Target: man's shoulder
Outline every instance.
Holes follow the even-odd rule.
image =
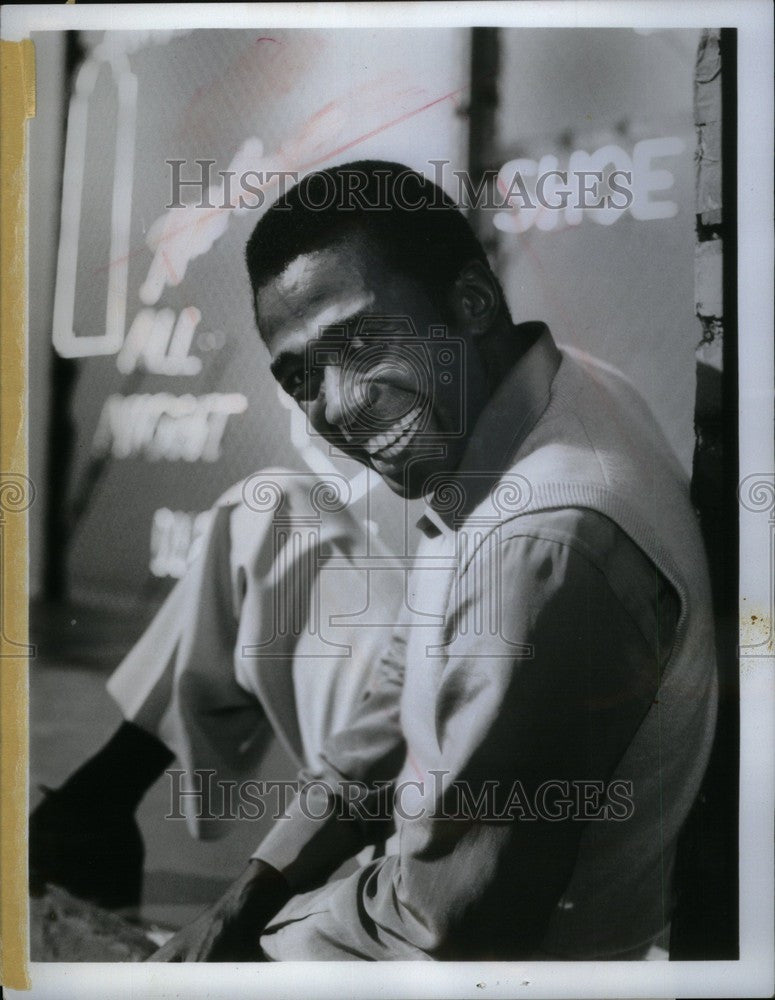
[[[637,392],[631,379],[620,369],[599,357],[567,343],[559,343],[558,347],[564,359],[569,359],[571,363],[588,374],[604,375],[616,382],[627,386],[633,391]]]
[[[519,573],[533,557],[560,547],[567,549],[571,558],[590,563],[605,572],[611,564],[621,560],[626,553],[636,560],[646,560],[645,556],[620,525],[613,519],[593,508],[568,504],[551,508],[541,508],[505,517],[487,524],[476,516],[459,529],[469,538],[468,544],[459,544],[458,549],[463,559],[462,570],[474,558],[477,550],[498,551],[500,561],[514,565],[514,572]],[[527,552],[531,552],[531,559],[527,560]]]
[[[580,506],[568,506],[527,512],[505,521],[496,528],[497,542],[504,543],[523,538],[539,539],[551,544],[567,546],[590,561],[603,567],[623,548],[634,547],[634,543],[615,521],[597,510]]]
[[[510,587],[522,589],[534,599],[569,601],[575,609],[582,594],[589,600],[607,593],[613,594],[647,638],[655,633],[657,604],[664,609],[663,628],[666,636],[673,633],[671,625],[678,619],[679,600],[674,589],[652,560],[616,522],[597,510],[580,507],[569,507],[531,512],[509,520],[495,533],[499,570],[503,580],[510,580]]]
[[[540,509],[589,508],[608,516],[633,537],[643,538],[636,522],[649,525],[653,533],[664,535],[655,519],[656,503],[672,510],[671,531],[676,521],[687,521],[691,512],[688,496],[688,476],[671,447],[649,407],[627,378],[609,365],[576,352],[566,352],[556,376],[549,403],[513,457],[506,479],[520,477],[527,495],[518,514]]]

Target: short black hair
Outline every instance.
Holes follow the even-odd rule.
[[[439,304],[465,265],[473,260],[489,266],[485,250],[453,200],[438,186],[422,174],[400,163],[364,159],[309,174],[272,204],[256,225],[246,247],[246,260],[255,302],[259,287],[282,272],[298,256],[321,249],[358,233],[365,235],[388,265],[419,283]]]

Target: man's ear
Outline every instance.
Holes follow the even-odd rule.
[[[475,336],[483,335],[493,324],[500,310],[502,303],[502,297],[497,281],[487,265],[481,261],[473,260],[462,267],[451,292],[453,313],[459,327]]]

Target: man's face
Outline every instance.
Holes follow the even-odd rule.
[[[454,470],[460,461],[468,429],[483,403],[482,374],[474,349],[455,331],[441,332],[445,325],[439,308],[418,284],[389,268],[360,236],[319,251],[299,256],[277,277],[258,288],[257,309],[259,329],[269,349],[273,374],[306,413],[312,430],[349,455],[377,471],[394,491],[408,498],[426,493],[429,476]]]

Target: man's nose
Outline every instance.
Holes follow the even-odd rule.
[[[344,412],[344,407],[341,390],[341,368],[337,365],[327,365],[324,370],[324,379],[323,384],[325,396],[325,418],[327,423],[332,426],[338,426],[343,422]]]

